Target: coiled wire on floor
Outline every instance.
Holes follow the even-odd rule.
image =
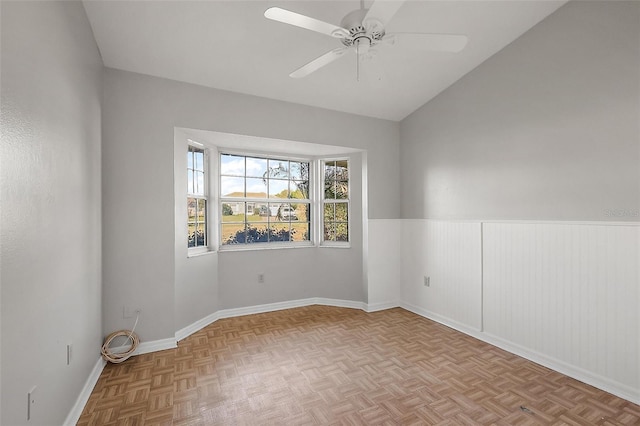
[[[107,336],[101,350],[102,357],[107,361],[113,363],[122,363],[132,356],[139,344],[139,338],[135,332],[139,317],[139,313],[138,312],[133,329],[131,331],[125,330],[116,331]],[[131,345],[129,349],[123,352],[113,352],[110,346],[114,339],[122,336],[128,337],[125,343],[130,341]]]

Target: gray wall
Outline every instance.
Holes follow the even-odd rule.
[[[81,2],[4,2],[0,2],[2,46],[1,119],[2,136],[1,155],[1,259],[2,411],[0,423],[4,425],[26,424],[27,392],[37,384],[37,402],[29,424],[62,424],[73,405],[98,358],[102,340],[101,327],[100,120],[102,62]],[[66,366],[66,343],[73,343],[72,365]]]
[[[141,308],[143,312],[138,328],[142,342],[172,337],[175,331],[220,309],[289,300],[304,295],[364,300],[366,296],[362,279],[361,251],[351,250],[359,260],[355,263],[344,251],[325,249],[323,262],[319,263],[313,249],[277,250],[267,253],[227,253],[183,260],[177,257],[175,249],[174,127],[197,129],[287,140],[342,146],[366,150],[369,168],[377,171],[369,176],[368,208],[370,218],[399,218],[399,123],[352,115],[211,89],[107,68],[104,79],[103,128],[103,227],[104,333],[131,326],[132,320],[122,319],[122,305]],[[342,271],[349,281],[336,281],[327,286],[321,275],[308,271],[309,264],[329,270]],[[251,288],[259,271],[265,273],[267,283],[289,283],[293,275],[300,278],[282,287]],[[276,276],[262,263],[267,257],[271,265],[295,265],[294,270]],[[198,280],[208,282],[205,289],[200,285],[185,290],[182,286]],[[235,272],[239,263],[246,273],[246,281]],[[210,276],[215,269],[220,281]],[[298,286],[293,292],[289,286]]]
[[[572,1],[567,4],[407,118],[401,124],[401,160],[402,214],[404,218],[474,219],[593,220],[640,221],[640,89],[640,2],[594,2]]]

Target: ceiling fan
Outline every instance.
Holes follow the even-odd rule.
[[[383,45],[394,45],[423,50],[457,53],[463,49],[467,43],[466,35],[448,34],[408,33],[398,33],[390,34],[386,32],[385,27],[403,4],[405,0],[375,0],[369,9],[364,8],[364,0],[360,0],[360,8],[349,13],[343,18],[339,26],[310,17],[277,7],[272,7],[263,12],[266,18],[288,24],[334,37],[341,41],[342,46],[329,51],[292,72],[289,77],[296,78],[302,78],[333,62],[351,50],[357,54],[357,74],[359,79],[359,64],[361,60],[369,59],[376,55],[377,51],[373,47]]]

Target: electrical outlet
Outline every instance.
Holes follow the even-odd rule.
[[[258,273],[258,283],[263,283],[265,282],[265,278],[264,273],[260,273],[259,275]]]
[[[424,276],[424,286],[429,287],[430,287],[430,277],[428,276]]]
[[[36,392],[37,386],[33,386],[30,391],[29,391],[27,396],[28,400],[27,409],[27,421],[31,420],[32,416],[33,416],[34,410],[36,403]]]
[[[67,365],[70,365],[72,359],[73,351],[73,345],[71,344],[67,344]]]

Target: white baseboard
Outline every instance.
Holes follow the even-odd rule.
[[[75,403],[64,422],[65,426],[76,425],[89,398],[106,364],[106,362],[100,357],[98,359],[84,385]]]
[[[141,355],[144,354],[159,351],[176,348],[177,346],[175,338],[167,338],[153,341],[145,342],[141,342],[131,356]],[[130,349],[130,346],[124,345],[110,348],[112,352],[116,353],[120,353],[125,352]]]
[[[159,351],[176,348],[177,346],[175,338],[169,338],[146,342],[141,342],[136,351],[134,351],[133,355],[139,355]]]
[[[562,361],[531,350],[474,328],[459,323],[403,301],[400,306],[405,309],[473,337],[509,352],[592,386],[622,398],[636,404],[640,404],[640,392],[633,388],[568,364]]]
[[[359,309],[370,312],[387,309],[400,306],[398,302],[394,301],[369,305],[364,302],[329,298],[313,297],[315,298],[302,299],[236,308],[224,309],[213,313],[179,330],[175,334],[175,340],[179,341],[220,319],[275,311],[313,305],[320,305]]]
[[[400,307],[400,303],[397,301],[390,301],[386,302],[381,302],[372,304],[368,304],[366,310],[368,312],[373,312]]]
[[[316,298],[310,298],[308,299],[302,299],[258,305],[237,308],[225,309],[217,312],[220,319],[262,313],[307,306],[316,304]]]

